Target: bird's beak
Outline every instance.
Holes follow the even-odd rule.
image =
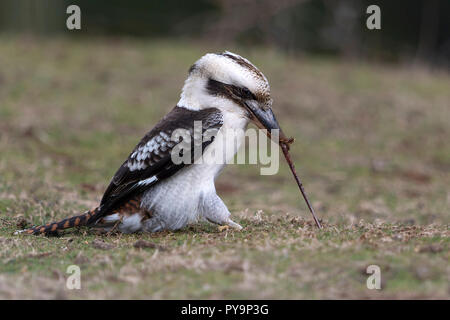
[[[268,137],[273,140],[277,143],[282,142],[291,143],[292,139],[287,138],[284,134],[280,127],[276,118],[271,108],[272,107],[261,107],[259,103],[255,100],[246,100],[244,103],[252,115],[251,119],[256,126],[261,129],[266,129]],[[274,139],[271,134],[271,130],[275,130],[279,130],[279,141],[276,141]]]

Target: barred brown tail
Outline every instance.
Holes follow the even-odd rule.
[[[37,235],[38,234],[50,234],[60,230],[62,230],[79,226],[84,226],[94,222],[98,212],[99,212],[99,207],[94,209],[90,210],[85,213],[81,215],[70,217],[57,222],[50,223],[45,225],[35,227],[21,231],[20,233],[31,234]]]

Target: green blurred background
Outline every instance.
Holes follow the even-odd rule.
[[[260,45],[275,47],[289,53],[306,53],[381,60],[396,62],[411,61],[425,61],[429,63],[448,66],[450,57],[450,2],[445,0],[361,0],[284,0],[280,1],[260,0],[215,0],[185,1],[181,0],[153,1],[140,0],[127,2],[118,0],[102,0],[98,1],[80,0],[1,0],[0,5],[0,31],[5,32],[22,32],[43,35],[63,34],[73,36],[127,36],[151,38],[180,38],[211,41],[215,43],[228,43],[233,42],[246,46]],[[66,15],[65,10],[69,4],[78,4],[82,10],[82,32],[68,32],[65,28]],[[382,31],[371,31],[364,27],[367,16],[365,9],[372,4],[380,6],[382,14]]]

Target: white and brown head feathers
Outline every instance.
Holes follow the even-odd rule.
[[[231,111],[232,107],[240,107],[239,98],[253,98],[265,105],[271,106],[272,101],[270,95],[270,86],[264,74],[254,65],[246,59],[236,54],[227,51],[223,53],[209,53],[205,55],[192,65],[189,71],[189,75],[185,83],[178,105],[185,108],[198,110],[209,107],[215,107]]]

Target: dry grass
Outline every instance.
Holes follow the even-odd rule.
[[[219,232],[214,226],[201,223],[173,233],[101,236],[85,229],[68,232],[57,238],[11,236],[17,228],[68,216],[96,205],[111,176],[141,136],[175,103],[190,64],[207,51],[219,51],[225,48],[209,48],[204,44],[157,42],[147,43],[128,40],[0,39],[0,278],[0,298],[411,298],[450,298],[449,270],[450,148],[450,79],[448,74],[416,69],[342,62],[312,58],[293,59],[269,50],[226,48],[247,56],[258,65],[271,81],[276,113],[285,132],[298,138],[292,152],[307,190],[325,225],[323,232],[315,229],[286,166],[275,176],[259,176],[257,166],[230,166],[218,180],[218,190],[244,230]],[[73,264],[80,265],[82,273],[82,290],[65,290],[66,267]],[[380,265],[382,274],[382,291],[367,290],[365,268],[372,264]],[[136,244],[137,240],[145,240],[148,247]]]

